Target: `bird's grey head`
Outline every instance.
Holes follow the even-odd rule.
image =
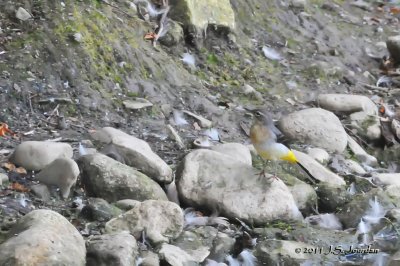
[[[267,110],[263,109],[257,109],[253,111],[253,114],[256,121],[264,126],[268,127],[274,134],[278,135],[278,136],[282,134],[280,130],[274,125],[274,121],[273,121],[271,113]]]

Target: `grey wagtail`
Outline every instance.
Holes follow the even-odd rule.
[[[256,110],[252,112],[254,115],[254,120],[250,130],[250,138],[253,145],[260,157],[265,160],[277,161],[280,160],[287,161],[291,163],[295,163],[301,167],[311,178],[311,182],[315,183],[314,178],[311,174],[304,166],[300,164],[292,150],[291,150],[283,144],[277,142],[277,135],[280,135],[281,133],[278,128],[276,128],[270,115],[267,111]],[[259,175],[265,177],[265,163],[263,170]],[[276,172],[276,167],[275,172],[273,178],[277,179]]]

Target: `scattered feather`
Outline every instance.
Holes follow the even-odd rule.
[[[275,50],[272,48],[265,46],[262,49],[263,52],[266,57],[271,60],[278,61],[283,59],[281,55]]]
[[[214,260],[208,259],[207,258],[205,266],[226,266],[226,264],[224,263],[220,263]]]
[[[167,195],[168,199],[172,202],[176,203],[176,204],[180,205],[179,198],[175,181],[174,179],[171,183],[166,185]]]
[[[214,216],[208,217],[209,216],[204,216],[199,212],[196,211],[192,208],[188,208],[184,210],[184,217],[185,221],[184,225],[185,227],[194,226],[216,225],[218,226],[221,225],[227,227],[229,227],[229,223],[226,217],[218,217]]]
[[[187,120],[184,117],[183,112],[176,110],[174,110],[173,113],[174,121],[177,126],[187,125],[189,124]]]
[[[78,198],[75,198],[73,202],[74,206],[76,206],[76,209],[81,210],[82,210],[85,205],[84,206],[83,201],[81,197],[76,197]]]
[[[365,216],[362,218],[364,219],[369,223],[374,224],[378,223],[381,219],[382,218],[385,216],[386,212],[383,207],[379,202],[377,199],[377,197],[375,197],[374,200],[370,200],[369,202],[370,208],[367,212]]]
[[[386,76],[381,76],[377,81],[376,86],[379,87],[390,87],[392,83],[392,79],[390,77]]]
[[[322,214],[318,215],[310,216],[305,219],[306,222],[312,225],[318,225],[319,227],[334,230],[340,230],[342,229],[342,225],[337,217],[333,214],[325,213],[327,214]]]
[[[195,69],[196,67],[195,62],[196,64],[195,58],[194,56],[188,53],[184,53],[182,59],[181,57],[181,61],[182,61],[190,67],[190,68]]]
[[[347,190],[348,194],[351,195],[355,195],[356,193],[356,187],[354,181],[353,184],[352,182]]]
[[[210,140],[215,141],[219,141],[220,139],[218,130],[214,128],[209,128],[211,129],[208,129],[204,131],[204,135],[208,136]]]
[[[27,200],[24,194],[20,194],[19,196],[19,200],[18,200],[20,205],[25,208],[27,205]]]
[[[86,150],[80,142],[79,145],[79,155],[82,156],[87,155],[87,151]]]
[[[139,266],[143,263],[144,259],[142,257],[138,257],[136,260],[136,264],[134,265]]]
[[[240,263],[240,261],[234,258],[230,255],[229,254],[226,258],[227,261],[229,266],[241,266]]]
[[[257,262],[257,260],[255,256],[254,256],[250,250],[246,249],[244,249],[239,255],[239,256],[242,260],[242,266],[255,266]]]

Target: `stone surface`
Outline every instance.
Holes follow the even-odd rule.
[[[196,265],[195,259],[183,250],[176,246],[164,243],[159,251],[159,255],[161,259],[162,260],[166,261],[169,265],[179,266]]]
[[[48,185],[55,185],[59,187],[61,194],[64,199],[68,197],[70,193],[70,189],[76,182],[77,178],[79,174],[79,168],[77,164],[74,160],[67,158],[60,158],[55,160],[44,168],[37,176],[36,174],[36,179],[42,183]]]
[[[263,265],[276,265],[280,263],[287,265],[298,265],[305,260],[313,258],[313,254],[309,254],[304,252],[295,252],[296,249],[299,248],[303,251],[307,248],[313,248],[313,246],[309,244],[293,241],[275,240],[269,239],[271,240],[266,240],[257,245],[256,249],[255,254],[259,261]]]
[[[141,98],[137,98],[134,100],[127,100],[123,101],[123,104],[125,108],[132,110],[136,110],[148,107],[152,107],[153,105],[151,102],[145,99]]]
[[[100,235],[96,236],[92,236],[88,239],[86,243],[87,251],[87,266],[107,266],[111,265],[122,266],[130,266],[135,265],[138,252],[138,247],[135,238],[127,232],[120,232],[120,233]]]
[[[161,182],[172,182],[172,169],[157,155],[153,152],[148,143],[142,140],[111,127],[105,127],[95,132],[92,136],[94,139],[108,144],[112,143],[116,149],[116,152],[124,159],[124,163],[130,166],[134,167],[155,180]]]
[[[61,158],[72,158],[73,154],[73,149],[69,144],[63,143],[50,142],[40,141],[26,141],[17,146],[14,152],[10,158],[10,161],[17,165],[21,166],[28,170],[32,170],[36,171],[41,170],[46,166],[56,159]]]
[[[378,164],[378,162],[376,158],[371,155],[368,154],[352,137],[348,136],[348,145],[350,149],[355,155],[357,159],[361,162],[366,164],[370,166],[377,166]]]
[[[382,186],[393,185],[400,185],[400,173],[375,173],[373,176],[373,180],[375,184]]]
[[[178,23],[172,20],[168,20],[168,29],[167,33],[163,36],[159,38],[159,42],[164,45],[168,47],[171,47],[176,45],[183,41],[184,37],[184,34],[182,26]]]
[[[21,7],[20,6],[16,12],[16,17],[20,20],[25,21],[31,18],[32,18],[31,14],[25,9]]]
[[[230,156],[234,159],[251,166],[252,164],[252,157],[249,149],[245,145],[238,143],[226,143],[222,144],[211,147],[211,150],[219,152],[226,155]]]
[[[342,177],[339,176],[332,172],[316,161],[308,155],[299,151],[293,150],[294,153],[299,162],[318,180],[322,182],[324,182],[334,186],[343,186],[346,184]]]
[[[126,165],[120,163],[102,154],[95,154],[81,157],[78,162],[82,170],[82,181],[89,196],[102,198],[110,202],[112,202],[123,199],[132,199],[141,201],[151,199],[167,200],[166,195],[160,186],[154,181],[145,175]]]
[[[125,200],[120,200],[115,203],[115,206],[123,210],[127,211],[131,209],[137,205],[138,204],[140,204],[140,201],[138,201],[130,199],[123,199]]]
[[[180,199],[185,203],[191,206],[213,209],[217,206],[223,216],[229,217],[233,219],[237,218],[259,224],[264,224],[269,221],[276,219],[302,219],[301,215],[291,194],[287,186],[280,180],[267,181],[267,179],[259,178],[259,171],[246,164],[233,160],[231,156],[225,155],[218,152],[207,150],[197,150],[188,154],[182,162],[177,172],[177,186],[180,193]]]
[[[399,63],[400,61],[400,35],[395,35],[397,36],[390,36],[386,42],[387,48],[392,58],[394,58],[397,63]]]
[[[98,198],[88,198],[87,201],[88,201],[86,205],[82,208],[81,215],[83,216],[87,219],[93,221],[98,221],[102,222],[107,221],[121,214],[122,210],[110,204],[106,201],[104,199]]]
[[[280,119],[278,126],[285,136],[292,140],[298,141],[302,143],[325,149],[330,152],[343,152],[347,144],[347,135],[340,121],[332,112],[317,108],[311,108],[292,113]]]
[[[382,134],[381,128],[380,119],[377,115],[373,114],[369,114],[366,112],[361,111],[363,112],[359,112],[353,113],[349,116],[351,127],[356,129],[358,134],[359,135],[366,138],[368,140],[375,141],[373,140],[378,140],[381,138]]]
[[[308,149],[307,150],[307,154],[315,160],[322,164],[324,164],[328,162],[330,157],[329,153],[326,150],[318,148],[310,148]]]
[[[10,232],[10,238],[0,245],[0,265],[52,265],[56,266],[61,265],[77,265],[75,266],[85,265],[85,260],[86,252],[85,243],[82,237],[73,225],[68,222],[63,216],[53,211],[47,210],[34,210],[20,219]]]
[[[378,115],[378,108],[372,100],[365,96],[361,95],[339,94],[320,94],[317,99],[319,106],[335,113],[342,113],[349,114],[362,111],[370,115]]]
[[[42,184],[36,184],[29,187],[31,188],[31,192],[37,197],[45,201],[49,201],[51,199],[51,195],[50,191],[46,185]]]
[[[203,1],[185,0],[181,1],[175,0],[171,0],[170,4],[175,7],[170,12],[173,19],[183,23],[186,27],[191,26],[195,28],[200,31],[204,30],[208,25],[215,25],[219,27],[226,27],[232,30],[235,29],[235,15],[229,0],[211,0]]]
[[[142,231],[146,231],[146,237],[153,243],[167,242],[171,239],[177,238],[183,229],[184,220],[183,217],[183,213],[179,206],[174,203],[165,201],[148,200],[134,206],[135,207],[116,218],[113,219],[106,223],[106,232],[115,232],[128,231],[138,239],[141,235]]]

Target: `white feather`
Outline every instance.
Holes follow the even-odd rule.
[[[190,68],[195,69],[196,67],[196,61],[194,56],[188,53],[184,53],[182,59],[181,57],[181,61],[182,61],[190,67]]]
[[[256,257],[254,256],[250,250],[246,249],[245,249],[239,254],[239,258],[240,256],[242,260],[242,266],[255,266],[257,261]]]
[[[87,155],[87,151],[86,150],[80,142],[79,145],[79,155],[82,156]]]

